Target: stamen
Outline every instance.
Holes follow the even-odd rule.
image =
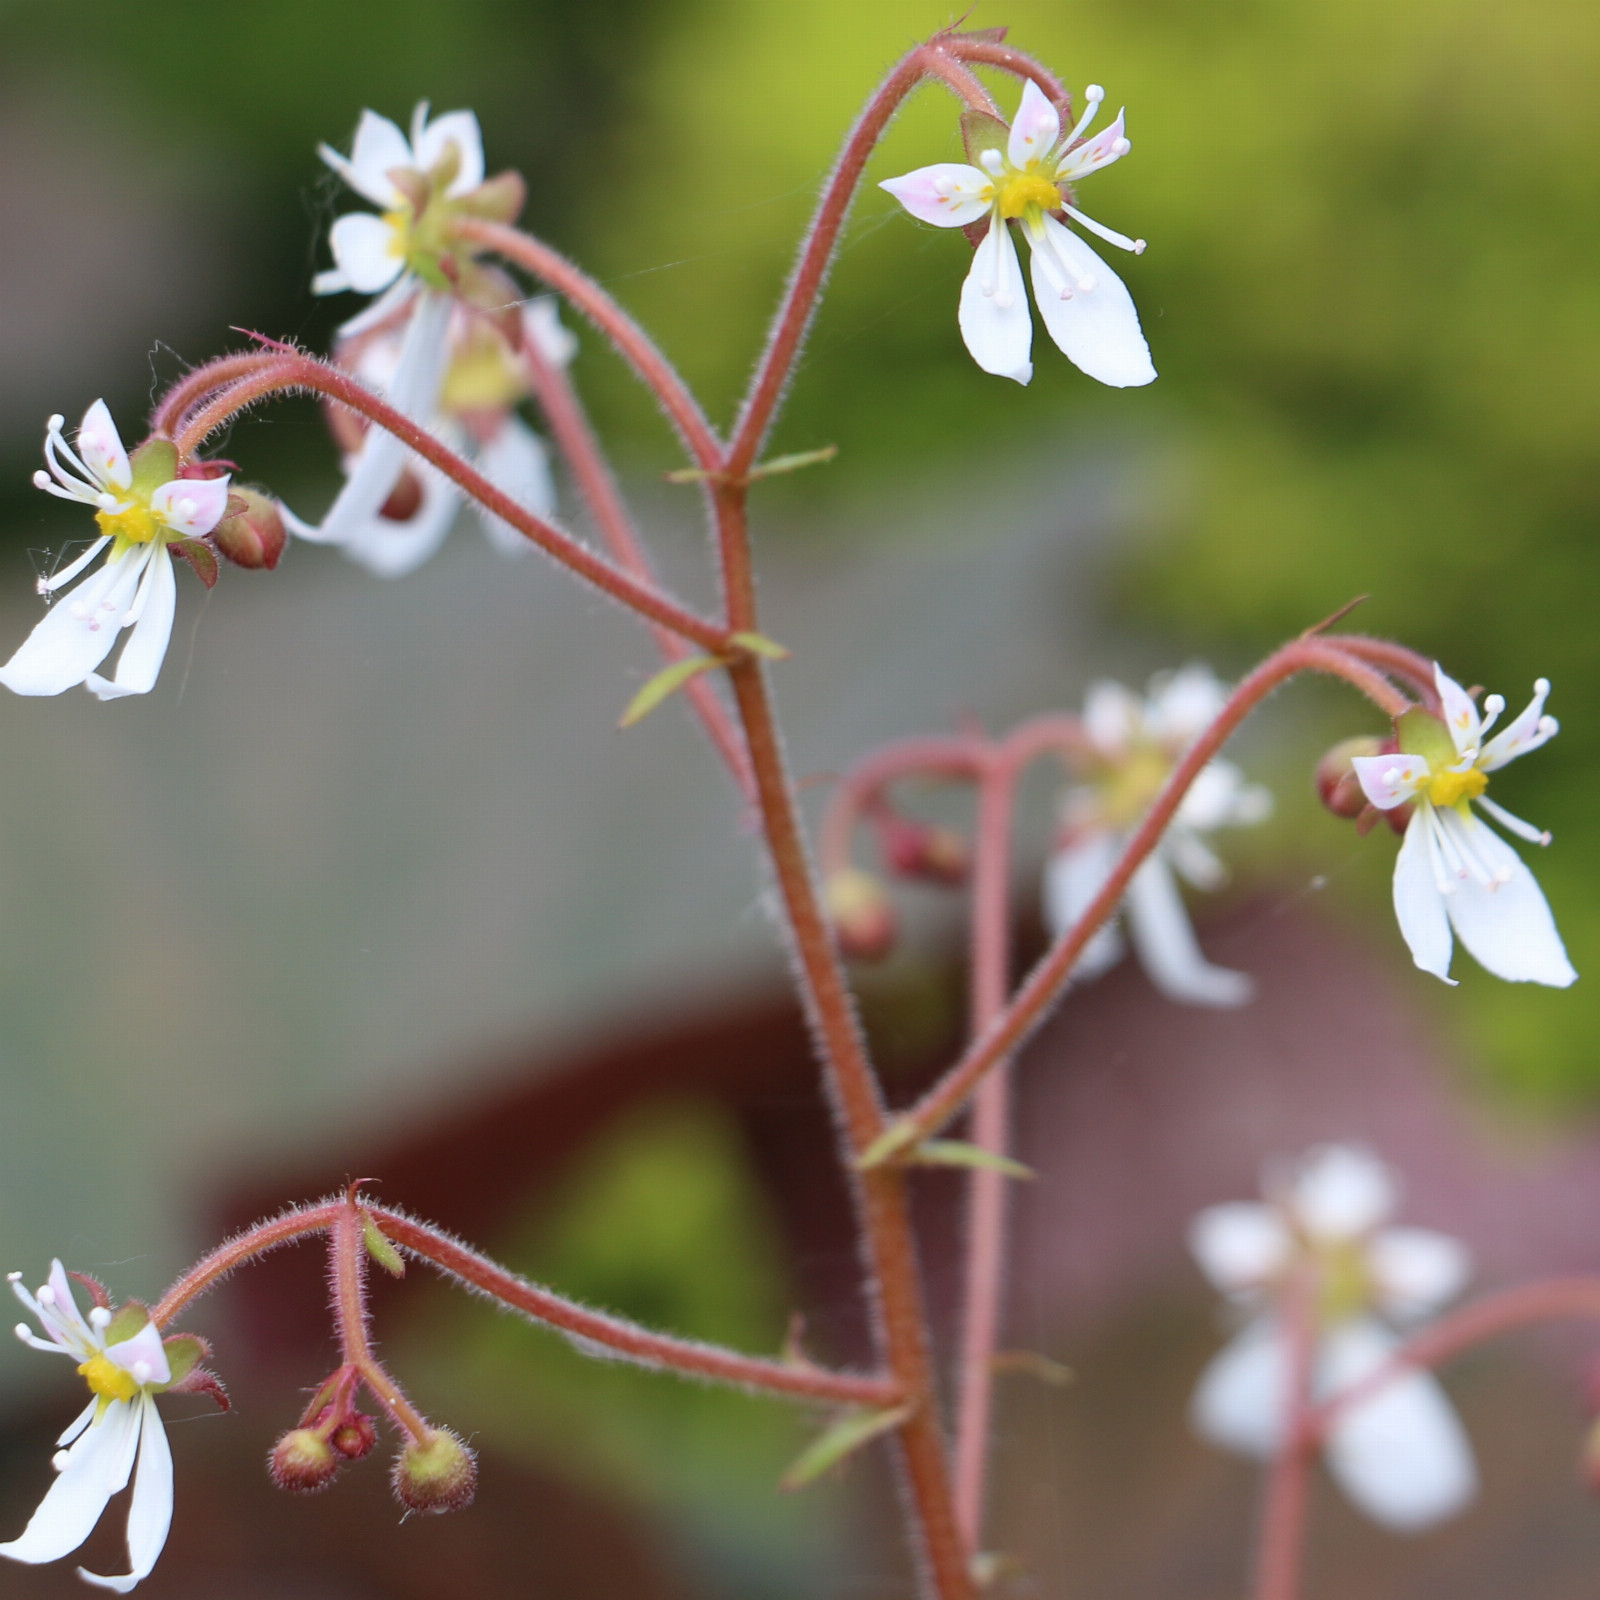
[[[1491,694],[1485,698],[1482,720],[1480,724],[1479,743],[1480,749],[1484,737],[1505,709],[1506,703],[1504,697],[1498,694]]]
[[[37,585],[38,593],[47,595],[71,582],[94,560],[109,541],[108,536],[102,535],[91,542],[85,552],[59,571],[46,577],[39,578]]]
[[[51,1457],[51,1465],[57,1473],[64,1471],[70,1459],[69,1454],[66,1450],[60,1450]]]
[[[1476,801],[1484,810],[1504,827],[1528,841],[1546,847],[1552,842],[1552,834],[1547,830],[1542,830],[1520,818],[1485,796],[1479,796]]]
[[[56,1297],[51,1285],[47,1284],[39,1288],[36,1297],[40,1304],[46,1306],[54,1306]]]
[[[1105,89],[1097,84],[1089,84],[1085,90],[1086,108],[1082,116],[1063,142],[1063,147],[1068,146],[1080,139],[1098,114],[1099,108],[1105,97]]]
[[[998,177],[1004,170],[1005,163],[1001,152],[992,148],[980,152],[979,159],[979,165],[992,177]]]
[[[1432,813],[1439,845],[1441,860],[1451,878],[1468,882],[1472,874],[1447,826],[1447,816],[1434,807]],[[1448,892],[1453,892],[1456,885],[1452,884]]]
[[[1117,232],[1087,216],[1074,206],[1067,204],[1063,208],[1067,214],[1089,231],[1106,241],[1136,255],[1142,255],[1148,245],[1145,240],[1132,238]]]
[[[112,1319],[112,1312],[105,1306],[95,1306],[90,1310],[88,1320],[96,1330],[103,1331],[110,1323]]]
[[[148,553],[135,597],[122,620],[122,627],[131,628],[141,619],[153,587],[153,581],[159,560],[164,558],[164,547],[153,542],[146,547]],[[108,599],[103,608],[109,611],[115,609]]]
[[[1491,869],[1474,842],[1471,827],[1466,819],[1452,809],[1441,818],[1448,838],[1457,850],[1464,865],[1473,877],[1491,890],[1511,880],[1512,872],[1510,868]]]
[[[1436,889],[1443,896],[1454,894],[1456,886],[1451,880],[1443,858],[1442,829],[1436,813],[1430,806],[1420,812]]]
[[[130,1370],[135,1381],[142,1387],[148,1383],[152,1375],[153,1370],[149,1363],[141,1360],[136,1362]]]

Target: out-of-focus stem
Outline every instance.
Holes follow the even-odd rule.
[[[974,778],[983,766],[983,743],[957,734],[949,737],[908,739],[875,751],[842,775],[823,818],[819,847],[824,874],[830,874],[848,866],[853,835],[861,820],[878,803],[887,787],[900,778],[917,778],[958,780]]]
[[[1258,1543],[1255,1600],[1298,1600],[1303,1555],[1314,1444],[1308,1425],[1315,1338],[1313,1306],[1316,1289],[1314,1276],[1302,1271],[1288,1284],[1283,1304],[1283,1325],[1288,1344],[1283,1436],[1269,1470]]]

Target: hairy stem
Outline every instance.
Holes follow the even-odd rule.
[[[1288,1349],[1283,1438],[1270,1466],[1258,1540],[1255,1600],[1298,1600],[1310,1487],[1310,1469],[1315,1443],[1308,1426],[1315,1333],[1313,1318],[1315,1279],[1303,1271],[1287,1287],[1283,1310]]]

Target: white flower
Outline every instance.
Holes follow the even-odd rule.
[[[1153,682],[1147,700],[1111,681],[1094,684],[1086,699],[1083,730],[1092,754],[1086,783],[1069,789],[1063,798],[1061,840],[1045,871],[1044,915],[1056,938],[1075,925],[1108,879],[1133,833],[1181,757],[1219,713],[1227,694],[1210,670],[1197,664]],[[1129,936],[1152,982],[1171,999],[1192,1004],[1231,1006],[1245,1003],[1253,989],[1248,975],[1207,964],[1184,908],[1175,873],[1201,889],[1216,889],[1228,874],[1202,837],[1219,827],[1253,825],[1271,813],[1271,793],[1247,781],[1232,763],[1216,759],[1200,771],[1159,844],[1132,876],[1124,903]],[[1074,971],[1079,978],[1091,978],[1110,968],[1124,953],[1122,933],[1110,920],[1090,939]]]
[[[229,478],[177,479],[177,455],[169,441],[152,438],[129,458],[105,403],[99,399],[86,411],[76,437],[77,452],[64,441],[62,416],[49,418],[44,449],[48,470],[35,473],[34,484],[55,496],[93,507],[100,532],[80,557],[38,583],[40,594],[51,595],[85,572],[104,550],[106,562],[51,609],[0,671],[0,683],[22,695],[54,695],[81,683],[102,699],[145,693],[153,687],[168,646],[175,612],[176,584],[169,543],[199,538],[212,531],[227,511]],[[132,630],[111,681],[96,672],[126,627]]]
[[[1017,117],[1009,130],[997,119],[970,112],[962,119],[968,154],[976,164],[939,163],[881,183],[914,217],[940,227],[967,227],[988,217],[988,229],[976,251],[960,299],[959,324],[968,349],[983,370],[1027,384],[1031,377],[1032,324],[1009,222],[1018,221],[1029,242],[1035,300],[1053,342],[1085,373],[1112,387],[1148,385],[1156,376],[1133,302],[1119,277],[1061,219],[1066,216],[1105,241],[1138,255],[1146,246],[1090,219],[1073,204],[1071,184],[1121,158],[1130,148],[1121,111],[1113,123],[1090,140],[1083,137],[1105,95],[1099,85],[1088,86],[1086,114],[1063,139],[1057,109],[1033,82],[1026,83]]]
[[[0,1555],[29,1564],[53,1562],[80,1547],[96,1524],[110,1499],[135,1477],[126,1528],[131,1570],[123,1576],[101,1576],[77,1569],[89,1583],[124,1594],[151,1572],[165,1542],[173,1509],[172,1460],[154,1394],[172,1385],[174,1375],[160,1333],[140,1308],[125,1308],[116,1318],[107,1306],[97,1305],[86,1320],[78,1309],[67,1274],[55,1260],[47,1283],[33,1296],[21,1285],[19,1273],[9,1275],[14,1291],[38,1320],[46,1337],[40,1339],[23,1323],[15,1331],[30,1347],[73,1357],[93,1396],[86,1407],[60,1437],[52,1463],[58,1474],[21,1536],[0,1546]]]
[[[1400,1341],[1373,1313],[1404,1324],[1430,1314],[1458,1293],[1470,1274],[1470,1258],[1459,1242],[1431,1230],[1385,1226],[1398,1201],[1394,1175],[1369,1150],[1334,1144],[1312,1151],[1277,1182],[1271,1175],[1262,1187],[1270,1203],[1228,1203],[1199,1212],[1190,1229],[1190,1247],[1208,1280],[1251,1314],[1248,1323],[1208,1366],[1195,1392],[1190,1413],[1196,1429],[1214,1444],[1269,1460],[1285,1442],[1290,1345],[1281,1325],[1279,1298],[1292,1272],[1310,1267],[1315,1280],[1314,1335],[1310,1400],[1318,1405],[1369,1379],[1392,1360]],[[1370,1517],[1400,1531],[1419,1529],[1458,1512],[1476,1493],[1476,1470],[1469,1441],[1442,1390],[1427,1371],[1405,1370],[1334,1414],[1324,1445],[1328,1469],[1347,1496]]]
[[[1487,697],[1481,717],[1470,695],[1435,664],[1443,720],[1418,707],[1398,720],[1398,752],[1352,759],[1366,797],[1379,809],[1414,805],[1396,863],[1393,895],[1398,922],[1418,967],[1449,982],[1452,930],[1484,968],[1503,979],[1565,987],[1577,980],[1545,899],[1530,871],[1511,848],[1472,812],[1475,803],[1508,830],[1531,842],[1547,845],[1550,837],[1486,797],[1489,774],[1554,737],[1559,723],[1542,712],[1551,685],[1541,678],[1526,709],[1492,739],[1486,735],[1506,704],[1499,694]]]

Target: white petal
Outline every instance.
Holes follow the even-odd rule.
[[[1117,161],[1130,150],[1125,130],[1125,108],[1122,108],[1112,123],[1098,133],[1063,156],[1057,165],[1056,176],[1062,181],[1072,183]]]
[[[108,408],[103,399],[97,399],[84,414],[75,441],[76,449],[84,464],[106,485],[120,489],[127,489],[133,480],[130,462]]]
[[[992,208],[994,195],[992,179],[978,168],[959,163],[938,163],[917,169],[902,176],[881,181],[879,186],[897,199],[908,212],[919,220],[940,227],[964,226],[978,221]]]
[[[154,687],[169,644],[175,615],[176,587],[172,558],[164,545],[156,548],[151,556],[143,609],[120,656],[113,682],[92,673],[85,681],[88,687],[102,700],[147,693]]]
[[[1476,748],[1480,741],[1481,721],[1476,705],[1463,687],[1447,675],[1436,662],[1434,668],[1436,686],[1440,696],[1444,721],[1449,730],[1458,756]]]
[[[1029,161],[1042,159],[1053,150],[1060,136],[1060,119],[1057,109],[1031,79],[1025,83],[1019,109],[1011,127],[1008,139],[1008,158],[1011,167],[1024,168]]]
[[[1227,689],[1204,663],[1192,663],[1153,682],[1145,713],[1152,735],[1180,748],[1187,748],[1205,731],[1221,712],[1227,702]]]
[[[1207,832],[1244,820],[1253,822],[1265,819],[1260,811],[1264,797],[1270,815],[1270,792],[1246,784],[1238,768],[1224,760],[1216,760],[1203,768],[1185,795],[1174,820],[1177,825]]]
[[[1431,779],[1431,769],[1426,757],[1395,752],[1376,756],[1354,756],[1351,761],[1363,791],[1370,803],[1381,810],[1391,809],[1413,798]]]
[[[1548,741],[1559,729],[1555,719],[1543,716],[1543,708],[1550,689],[1549,680],[1541,679],[1536,682],[1533,699],[1515,720],[1486,742],[1477,765],[1484,771],[1493,771]]]
[[[510,414],[489,440],[480,447],[475,464],[494,485],[520,504],[540,517],[549,517],[555,511],[556,493],[547,451],[542,440],[514,414]],[[532,548],[525,536],[509,524],[474,505],[487,535],[504,553],[520,555]]]
[[[1460,1422],[1435,1380],[1425,1372],[1409,1371],[1341,1414],[1330,1430],[1325,1452],[1328,1468],[1348,1497],[1370,1517],[1396,1530],[1415,1531],[1452,1515],[1469,1503],[1477,1488],[1477,1476],[1471,1448]],[[1329,1331],[1318,1352],[1318,1394],[1323,1400],[1361,1380],[1390,1360],[1398,1341],[1373,1323],[1356,1320]]]
[[[132,1465],[138,1430],[138,1412],[126,1402],[112,1401],[100,1421],[80,1436],[21,1536],[8,1543],[0,1543],[0,1555],[31,1564],[52,1562],[76,1549],[88,1537],[111,1497],[125,1486]]]
[[[1367,1264],[1373,1276],[1379,1308],[1396,1320],[1407,1321],[1429,1314],[1459,1294],[1471,1274],[1471,1257],[1465,1246],[1455,1239],[1427,1228],[1402,1227],[1382,1230],[1367,1246]]]
[[[361,524],[352,525],[341,546],[347,556],[380,577],[398,578],[419,568],[437,552],[448,535],[460,506],[462,494],[453,482],[422,463],[412,461],[410,469],[418,475],[422,496],[414,515],[403,521],[376,515]]]
[[[404,260],[397,231],[382,218],[366,212],[355,212],[338,217],[330,229],[329,243],[339,270],[352,289],[361,293],[375,293],[391,284],[404,268]]]
[[[1225,865],[1194,831],[1183,825],[1181,806],[1179,816],[1158,847],[1181,877],[1196,888],[1209,892],[1219,889],[1228,881],[1229,873]]]
[[[1205,1438],[1221,1447],[1268,1459],[1277,1453],[1283,1433],[1283,1416],[1289,1378],[1286,1346],[1272,1319],[1261,1319],[1247,1326],[1212,1360],[1200,1380],[1190,1405],[1191,1425]]]
[[[1098,680],[1086,692],[1083,721],[1086,734],[1097,750],[1108,756],[1115,756],[1125,749],[1143,723],[1144,704],[1140,697],[1127,687],[1110,680]]]
[[[976,250],[961,292],[958,320],[965,345],[982,370],[1026,384],[1031,380],[1032,323],[1015,248],[1007,225],[996,217]]]
[[[1298,1219],[1307,1232],[1317,1238],[1336,1241],[1356,1239],[1382,1224],[1393,1212],[1398,1202],[1398,1188],[1392,1171],[1367,1147],[1349,1144],[1331,1144],[1315,1148],[1299,1161],[1291,1186],[1290,1199]]]
[[[1293,1244],[1280,1214],[1274,1208],[1255,1202],[1232,1202],[1209,1207],[1197,1214],[1189,1226],[1188,1241],[1192,1254],[1210,1282],[1224,1293],[1235,1294],[1259,1288],[1281,1270],[1288,1259]]]
[[[1054,853],[1047,864],[1043,893],[1043,909],[1046,926],[1054,937],[1060,938],[1076,924],[1105,883],[1122,852],[1124,841],[1119,834],[1094,828],[1077,835]],[[1080,980],[1092,979],[1110,968],[1121,958],[1124,948],[1114,915],[1090,938],[1073,969],[1073,975]]]
[[[1464,822],[1474,853],[1504,881],[1485,886],[1474,879],[1458,880],[1456,891],[1444,899],[1450,922],[1465,947],[1484,968],[1502,979],[1565,987],[1576,981],[1577,974],[1569,961],[1546,900],[1533,875],[1513,849],[1475,816]]]
[[[340,340],[354,337],[384,323],[401,311],[412,297],[420,292],[419,281],[412,274],[404,274],[382,294],[349,319],[339,325],[337,333]]]
[[[111,1577],[95,1575],[80,1567],[77,1572],[87,1583],[119,1593],[127,1593],[152,1572],[170,1530],[174,1499],[172,1459],[169,1444],[153,1397],[147,1394],[141,1397],[141,1431],[137,1470],[129,1510],[127,1536],[131,1571],[126,1575]]]
[[[348,166],[341,166],[331,161],[355,190],[384,209],[390,209],[398,205],[403,197],[387,175],[394,168],[411,168],[417,165],[409,142],[396,123],[369,110],[364,110],[357,129]],[[324,160],[330,159],[330,152],[324,150]]]
[[[51,1296],[48,1306],[36,1303],[40,1317],[53,1337],[79,1349],[97,1348],[99,1343],[78,1307],[72,1281],[60,1259],[53,1259],[48,1280]]]
[[[465,109],[443,114],[425,126],[414,152],[416,164],[423,172],[430,171],[445,155],[447,146],[453,143],[458,151],[459,172],[446,191],[449,196],[462,195],[482,184],[486,172],[481,131],[475,114]]]
[[[99,1398],[95,1397],[90,1399],[85,1408],[63,1432],[56,1441],[58,1448],[70,1446],[92,1422],[99,1408]]]
[[[222,519],[226,510],[229,488],[229,476],[214,479],[202,480],[175,480],[156,489],[150,499],[151,508],[167,527],[188,537],[200,537],[210,533]]]
[[[1453,942],[1443,894],[1438,885],[1428,839],[1428,830],[1434,825],[1429,805],[1421,803],[1407,826],[1396,861],[1393,889],[1393,902],[1399,926],[1417,966],[1448,983],[1455,982],[1448,977]]]
[[[1054,250],[1073,275],[1070,283],[1061,281],[1048,252],[1035,244],[1032,254],[1032,274],[1038,309],[1055,344],[1086,374],[1111,387],[1134,387],[1151,383],[1156,375],[1131,297],[1117,274],[1079,238],[1048,214],[1039,223]],[[1070,298],[1062,298],[1063,289],[1070,289]]]
[[[146,563],[135,550],[109,562],[65,595],[59,597],[20,648],[0,670],[0,683],[21,695],[55,695],[84,682],[112,650]]]
[[[141,1385],[153,1383],[163,1384],[171,1381],[172,1374],[159,1329],[149,1320],[132,1337],[107,1347],[105,1355],[124,1370],[132,1373],[136,1366],[143,1365],[149,1374],[139,1380]]]
[[[1164,860],[1157,856],[1148,858],[1132,877],[1127,894],[1127,918],[1129,933],[1142,965],[1158,990],[1177,1002],[1228,1008],[1246,1003],[1253,993],[1253,982],[1246,974],[1210,965],[1202,955],[1172,873]]]
[[[578,353],[579,343],[577,336],[560,322],[558,298],[553,295],[540,295],[525,303],[522,310],[523,335],[552,366],[566,368]]]

